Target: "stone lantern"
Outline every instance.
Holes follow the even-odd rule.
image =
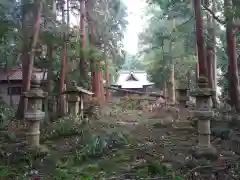
[[[68,113],[74,116],[77,116],[79,113],[79,106],[80,98],[79,94],[78,87],[75,81],[72,81],[71,85],[70,86],[67,90],[68,96]]]
[[[45,115],[45,114],[42,110],[42,105],[43,99],[48,95],[40,88],[41,80],[42,79],[39,75],[39,71],[35,69],[32,73],[30,90],[28,92],[24,93],[25,96],[28,100],[26,113],[25,111],[25,119],[28,125],[28,131],[26,135],[27,137],[28,144],[30,147],[37,148],[39,147],[40,133],[40,121],[44,119]]]
[[[88,95],[92,95],[95,94],[91,92],[80,87],[78,87],[76,81],[72,81],[70,87],[64,93],[68,94],[68,113],[74,116],[76,116],[80,115],[80,118],[83,119],[83,98],[84,94]],[[80,104],[80,109],[79,107]]]
[[[189,90],[188,83],[184,81],[181,81],[179,86],[176,90],[178,91],[178,103],[179,101],[180,108],[186,108],[187,106],[187,101],[189,101],[188,90]]]
[[[205,157],[209,159],[214,159],[218,158],[217,150],[211,145],[210,138],[211,131],[210,128],[210,121],[213,116],[214,115],[212,110],[211,109],[211,97],[212,93],[211,89],[208,88],[208,81],[206,77],[199,77],[197,84],[198,86],[194,94],[196,98],[196,110],[193,111],[193,114],[198,121],[198,144],[195,149],[193,155],[194,156],[199,158],[200,157]]]

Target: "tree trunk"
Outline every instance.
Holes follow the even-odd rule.
[[[198,60],[196,63],[196,71],[195,69],[196,73],[196,83],[198,81],[199,75],[199,69]]]
[[[70,34],[69,30],[70,26],[70,10],[71,12],[70,5],[70,0],[68,0],[66,1],[67,5],[67,30],[65,40],[66,46],[66,50],[65,65],[65,70],[66,68],[65,72],[66,70],[65,75],[65,84],[68,85],[66,84],[71,81],[68,80],[68,74],[70,70],[71,72],[71,70],[68,65],[69,57],[68,59],[69,45],[69,40]],[[68,102],[64,103],[67,104],[67,103]]]
[[[199,72],[199,76],[209,77],[208,76],[207,69],[207,65],[205,51],[204,39],[203,22],[202,12],[201,5],[201,0],[194,0],[194,6],[196,22],[196,37],[197,41],[198,55],[198,60]]]
[[[52,95],[54,87],[54,83],[53,78],[54,77],[53,70],[53,48],[51,44],[49,44],[47,48],[48,65],[47,74],[46,91],[47,93],[48,91],[48,96],[45,101],[45,111],[44,109],[45,113],[45,118],[48,123],[49,120],[49,103],[50,101],[52,105],[54,104],[53,99],[54,99]]]
[[[213,29],[214,45],[214,52],[215,52],[213,60],[213,81],[215,89],[217,89],[217,63],[216,48],[216,33],[215,31],[216,21],[212,16],[212,25]],[[212,10],[215,14],[216,10],[217,12],[216,7],[216,1],[214,0],[212,0]]]
[[[94,71],[95,77],[94,75],[95,81],[95,85],[94,83],[95,88],[95,92],[93,93],[95,93],[95,97],[96,97],[98,102],[101,102],[102,98],[101,100],[101,89],[100,82],[101,80],[100,77],[101,79],[100,72],[101,74],[100,70],[96,70]],[[98,66],[97,64],[95,67]]]
[[[93,70],[91,73],[92,87],[92,91],[95,95],[96,91],[96,74]]]
[[[45,115],[45,122],[48,123],[50,119],[50,115],[51,117],[54,113],[54,117],[55,116],[57,112],[56,111],[54,112],[55,107],[52,107],[56,104],[55,96],[53,96],[53,92],[55,85],[54,79],[53,64],[54,60],[53,56],[54,44],[51,42],[50,41],[47,45],[47,61],[48,59],[47,66],[47,78],[46,83],[45,90],[48,94],[48,95],[44,102],[45,103],[44,107]],[[56,1],[53,1],[52,3],[51,10],[55,20],[56,18]],[[50,111],[51,115],[49,113]]]
[[[169,53],[171,57],[170,56],[171,60],[170,58],[171,63],[170,72],[169,87],[168,89],[170,102],[173,104],[175,104],[175,86],[174,71],[174,65],[172,55],[172,40],[170,40],[169,45]]]
[[[217,104],[216,89],[214,81],[215,78],[214,77],[215,72],[214,68],[215,50],[215,31],[213,21],[213,17],[208,12],[207,14],[207,21],[208,27],[207,32],[208,30],[207,49],[207,59],[208,71],[208,75],[209,87],[214,90],[215,93],[212,96],[212,98],[213,108],[217,108]],[[210,10],[210,0],[205,0],[205,6],[209,8]]]
[[[40,26],[41,22],[41,17],[44,1],[45,0],[41,0],[39,3],[35,18],[35,22],[32,41],[29,49],[27,44],[23,46],[22,59],[23,66],[22,69],[22,78],[23,76],[22,87],[24,93],[30,89],[30,83],[34,62],[35,50],[37,42],[39,35]],[[16,118],[19,119],[25,118],[24,117],[24,112],[27,106],[27,100],[22,96],[21,96],[16,114]],[[26,21],[26,20],[27,19],[23,20]],[[24,22],[23,25],[24,27]]]
[[[163,94],[163,96],[165,100],[165,106],[167,106],[167,102],[168,104],[167,99],[167,94],[166,81],[164,80]]]
[[[90,63],[91,61],[91,74],[92,82],[91,80],[92,84],[92,91],[94,92],[94,96],[96,97],[98,101],[101,99],[100,85],[99,81],[100,83],[100,71],[98,65],[99,67],[98,61],[91,60]],[[94,44],[93,30],[92,23],[89,23],[89,42],[91,45],[95,45]]]
[[[97,79],[97,74],[95,68],[96,64],[95,64],[94,60],[90,60],[91,72],[91,81],[92,93],[93,91],[95,98],[97,94],[96,93],[98,89],[97,86],[98,85],[97,81],[96,77]],[[93,40],[91,28],[89,30],[89,43],[92,44],[93,44]]]
[[[196,54],[195,52],[196,56],[196,65],[195,69],[196,75],[195,73],[196,77],[196,83],[197,83],[199,76],[199,70],[198,57],[198,48],[196,43],[196,49],[195,47],[196,51]]]
[[[63,93],[65,90],[65,82],[66,70],[66,66],[67,48],[67,41],[66,36],[67,38],[67,34],[65,31],[63,37],[64,42],[64,46],[63,46],[61,62],[60,75],[60,80],[59,89],[60,95],[59,99],[58,114],[60,116],[64,116],[65,108],[64,110],[65,102],[65,95]],[[66,25],[65,20],[65,2],[63,2],[62,7],[62,24]]]
[[[106,73],[106,86],[108,86],[109,88],[110,84],[110,78],[109,71],[109,67],[107,62],[105,62],[106,64],[105,63]],[[109,99],[111,95],[110,90],[108,89],[106,89],[106,100],[110,100]]]
[[[225,11],[226,23],[227,21],[226,27],[227,47],[228,58],[229,62],[228,75],[228,86],[230,99],[230,103],[235,109],[238,113],[240,113],[239,98],[239,91],[238,89],[239,85],[238,70],[237,61],[236,42],[236,37],[234,29],[232,25],[233,23],[232,3],[232,0],[224,0]]]
[[[66,62],[67,50],[66,43],[64,43],[63,52],[61,62],[60,78],[60,92],[61,96],[60,94],[59,105],[59,109],[57,110],[59,110],[58,114],[61,116],[65,115],[64,114],[64,106],[65,102],[64,104],[65,98],[64,100],[65,95],[63,93],[65,90],[65,82],[66,66]]]
[[[99,82],[100,86],[101,100],[102,103],[104,103],[105,99],[104,82],[104,74],[102,68],[100,71],[100,84]]]
[[[84,51],[86,48],[86,33],[85,29],[86,21],[86,15],[85,0],[80,0],[80,13],[81,17],[80,20],[80,28],[81,46],[81,54],[79,66],[80,70],[80,75],[82,82],[82,86],[86,88],[89,88],[86,86],[88,86],[86,82],[88,79],[88,69],[89,71],[88,63],[85,58],[84,55]]]

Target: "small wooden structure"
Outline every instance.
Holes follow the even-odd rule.
[[[80,118],[83,119],[83,117],[84,111],[83,113],[84,108],[84,104],[83,99],[84,95],[92,96],[94,93],[90,91],[86,90],[81,87],[77,86],[77,85],[76,81],[72,81],[71,85],[64,93],[64,94],[68,94],[68,113],[73,115],[74,116],[80,115]],[[79,107],[80,104],[80,108]],[[80,110],[80,113],[79,111]]]

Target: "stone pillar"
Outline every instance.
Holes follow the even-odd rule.
[[[213,111],[211,110],[211,106],[210,104],[212,92],[210,88],[208,88],[208,79],[204,77],[199,77],[197,84],[198,86],[194,94],[195,94],[196,98],[196,110],[193,111],[193,115],[195,116],[198,121],[198,144],[195,149],[193,155],[197,158],[204,157],[210,159],[217,159],[218,157],[217,150],[211,145],[210,138],[211,131],[210,128],[210,121],[213,116]]]
[[[75,81],[73,81],[71,85],[67,91],[69,92],[68,101],[68,113],[74,116],[77,116],[79,113],[79,102],[80,100],[79,93],[77,85]]]
[[[178,90],[177,88],[178,94],[178,101],[181,109],[182,108],[186,108],[187,106],[187,101],[189,101],[188,90],[189,90],[188,83],[184,81],[181,81]]]
[[[45,114],[42,110],[42,104],[43,100],[47,95],[47,93],[43,92],[43,91],[40,87],[41,81],[41,77],[37,75],[37,73],[35,70],[32,74],[31,80],[31,84],[30,89],[28,92],[24,93],[25,97],[28,98],[27,109],[25,112],[25,119],[28,125],[28,131],[26,135],[27,137],[28,144],[30,147],[37,148],[39,147],[40,131],[40,121],[44,119]]]

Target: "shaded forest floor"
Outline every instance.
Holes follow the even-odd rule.
[[[236,176],[231,166],[236,164],[239,157],[227,149],[229,142],[213,138],[213,143],[218,149],[221,155],[220,160],[212,163],[205,159],[196,160],[192,157],[190,152],[192,147],[196,145],[197,139],[195,130],[190,128],[186,130],[173,128],[172,124],[167,124],[161,123],[164,117],[158,118],[149,118],[153,115],[148,112],[144,112],[140,110],[132,110],[127,112],[117,111],[107,107],[100,120],[91,120],[87,123],[81,123],[70,117],[63,118],[47,126],[42,125],[41,138],[42,150],[47,150],[45,151],[30,153],[24,147],[24,139],[25,127],[14,122],[10,124],[7,129],[1,131],[1,149],[0,179],[6,179],[23,180],[31,178],[45,180],[77,180],[92,179],[101,180],[108,179],[125,180],[154,179],[161,180],[200,179],[201,174],[205,174],[204,178],[210,179],[214,174],[220,177],[230,178],[230,176]],[[167,119],[172,118],[172,115],[166,116]]]

